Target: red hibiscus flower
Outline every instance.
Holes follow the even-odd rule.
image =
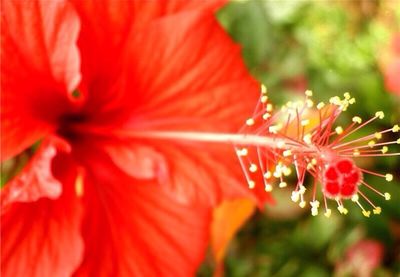
[[[236,132],[258,96],[256,82],[249,77],[240,58],[240,51],[218,25],[213,15],[220,1],[47,1],[43,0],[27,1],[2,1],[1,86],[1,161],[12,158],[40,141],[40,145],[25,167],[1,190],[1,231],[2,239],[1,272],[6,276],[187,276],[193,274],[201,261],[207,244],[212,206],[224,198],[247,194],[240,167],[229,144],[198,142],[213,132]]]

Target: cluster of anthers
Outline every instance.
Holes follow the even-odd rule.
[[[350,199],[360,207],[363,215],[369,217],[372,209],[373,214],[381,214],[381,208],[373,203],[365,194],[365,190],[370,190],[388,200],[392,197],[388,192],[381,192],[366,182],[363,177],[364,173],[380,177],[389,182],[394,178],[390,173],[382,174],[361,168],[354,162],[359,157],[398,156],[400,152],[389,153],[389,144],[400,144],[400,140],[379,142],[383,135],[390,132],[398,133],[400,129],[399,125],[395,125],[391,128],[358,138],[352,138],[354,133],[373,121],[384,117],[384,113],[380,111],[364,123],[359,116],[352,117],[352,123],[345,128],[333,125],[339,115],[356,101],[349,93],[345,93],[343,99],[337,96],[330,99],[328,104],[321,102],[315,105],[312,99],[312,91],[307,90],[303,101],[289,102],[278,111],[274,112],[274,107],[268,101],[266,86],[262,86],[260,99],[252,116],[246,122],[240,132],[243,136],[251,137],[258,141],[250,145],[235,143],[235,150],[250,189],[254,189],[257,185],[263,185],[266,191],[272,191],[275,186],[282,188],[287,187],[286,177],[292,174],[293,168],[297,176],[297,183],[290,198],[302,208],[308,206],[305,197],[306,192],[305,179],[307,171],[313,178],[312,193],[312,199],[309,203],[312,215],[317,215],[321,204],[317,199],[319,190],[323,195],[324,216],[330,217],[332,211],[328,205],[327,199],[335,200],[338,211],[342,214],[348,213],[343,200]]]

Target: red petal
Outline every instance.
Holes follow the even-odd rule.
[[[52,1],[42,0],[30,1],[1,1],[2,11],[1,15],[2,19],[1,30],[2,37],[1,46],[1,135],[2,160],[7,159],[23,150],[51,131],[60,112],[70,101],[69,95],[79,82],[79,53],[75,44],[79,29],[79,21],[72,7],[64,1]]]
[[[197,206],[179,204],[158,185],[153,182],[134,179],[125,174],[114,166],[111,160],[98,151],[87,154],[90,158],[85,162],[86,172],[84,201],[86,209],[83,232],[85,243],[85,254],[83,264],[77,271],[76,276],[193,276],[197,267],[203,259],[209,234],[210,210]]]
[[[83,83],[84,89],[82,90],[89,94],[88,101],[90,102],[86,107],[86,113],[92,116],[92,120],[103,123],[108,120],[115,121],[112,114],[110,116],[110,110],[119,109],[118,106],[125,99],[121,99],[126,93],[133,94],[133,90],[115,90],[114,87],[117,79],[123,70],[124,61],[123,57],[127,49],[129,49],[129,34],[134,33],[156,19],[183,11],[188,10],[206,10],[212,16],[210,12],[221,6],[227,0],[212,0],[198,1],[194,0],[150,1],[135,0],[129,1],[114,1],[106,0],[99,4],[99,1],[88,1],[72,0],[80,16],[82,23],[82,28],[79,39],[79,46],[82,56],[82,69],[84,78]],[[105,113],[101,118],[99,114],[99,109]]]
[[[43,197],[54,199],[58,198],[62,192],[62,185],[58,179],[54,177],[51,168],[53,159],[60,150],[63,151],[67,150],[68,146],[65,142],[55,138],[50,138],[45,140],[35,154],[21,172],[8,183],[6,185],[1,191],[0,195],[1,203],[1,208],[3,209],[11,203],[16,202],[33,202]]]
[[[72,190],[76,175],[65,158],[57,157],[54,168],[54,175],[64,184],[62,196],[56,200],[47,199],[43,198],[35,202],[27,203],[12,203],[6,211],[2,210],[1,225],[2,252],[1,257],[1,276],[28,276],[32,277],[55,276],[70,276],[80,263],[83,252],[83,245],[80,233],[81,209],[77,199]]]

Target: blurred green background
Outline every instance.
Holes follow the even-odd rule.
[[[251,0],[247,1],[233,1],[219,11],[218,18],[231,37],[242,46],[245,62],[253,76],[268,86],[270,100],[276,105],[302,97],[305,89],[312,89],[317,101],[326,101],[332,96],[349,91],[358,101],[341,118],[348,123],[355,114],[367,119],[374,115],[377,110],[385,110],[386,118],[363,129],[366,135],[392,126],[400,122],[400,88],[394,91],[385,75],[392,63],[400,58],[400,49],[395,49],[393,39],[400,31],[400,1],[345,0],[341,1],[300,1],[292,0],[282,1]],[[398,157],[377,159],[362,159],[363,166],[382,173],[393,172],[396,179],[389,184],[380,178],[366,176],[366,180],[382,191],[389,191],[392,196],[391,202],[373,194],[367,195],[383,209],[382,215],[364,218],[356,205],[346,205],[350,211],[347,216],[340,216],[335,211],[329,220],[322,215],[313,218],[307,209],[301,209],[290,201],[290,191],[281,190],[273,192],[279,204],[274,207],[267,207],[265,212],[256,213],[231,244],[225,262],[225,276],[362,276],[400,276],[400,162]],[[198,272],[198,276],[211,276],[215,266],[210,256]],[[391,73],[391,81],[400,79]]]

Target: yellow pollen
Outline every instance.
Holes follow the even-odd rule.
[[[261,90],[262,94],[266,94],[267,92],[267,87],[263,84],[261,84]]]
[[[269,112],[273,111],[273,105],[271,104],[267,104],[266,109],[267,112]]]
[[[384,112],[383,111],[379,111],[375,113],[375,116],[379,118],[379,119],[383,119],[384,117]]]
[[[325,216],[325,217],[329,218],[331,215],[331,209],[327,209],[324,214]]]
[[[301,121],[301,125],[303,126],[307,126],[310,122],[310,120],[309,119],[305,119]]]
[[[247,148],[244,148],[240,149],[236,151],[238,156],[246,156],[248,154],[248,150]]]
[[[375,143],[376,145],[376,142],[372,140],[368,142],[368,146],[371,148],[374,147]]]
[[[307,99],[306,102],[307,107],[309,108],[313,107],[314,103],[311,99]]]
[[[391,198],[391,197],[390,193],[386,192],[385,191],[384,196],[385,200],[390,200]]]
[[[388,174],[385,175],[385,177],[386,181],[391,182],[393,179],[393,175],[388,173]]]
[[[353,156],[360,156],[360,151],[356,149],[353,151]]]
[[[343,133],[343,128],[340,126],[339,126],[335,128],[335,132],[340,135],[341,134]]]
[[[268,172],[264,173],[264,177],[267,179],[270,179],[272,177],[272,173],[270,171],[266,171]]]
[[[351,199],[353,202],[357,202],[359,200],[359,196],[356,194],[354,195],[353,195]]]
[[[399,124],[398,126],[397,124],[393,126],[392,131],[393,132],[399,132],[400,130]]]
[[[357,101],[356,100],[355,98],[351,98],[348,102],[349,104],[353,104]]]
[[[84,189],[83,174],[82,172],[79,172],[76,178],[75,183],[75,192],[78,197],[82,197],[84,193]]]
[[[249,171],[253,173],[257,171],[258,168],[256,164],[251,164],[249,168]]]
[[[370,213],[372,212],[364,210],[363,209],[362,214],[366,217],[370,217]]]
[[[280,140],[279,142],[278,140],[277,146],[280,150],[281,149],[285,146],[286,143],[284,141]]]
[[[380,214],[381,212],[381,207],[376,207],[373,209],[373,213],[376,214]]]
[[[262,96],[260,100],[262,104],[263,103],[266,103],[268,100],[268,96],[264,96],[266,95]]]
[[[305,193],[306,189],[303,185],[300,185],[299,188],[299,194],[302,195]]]
[[[320,110],[325,106],[325,103],[323,102],[319,102],[317,105],[317,109]]]
[[[286,150],[283,152],[283,156],[286,157],[291,156],[292,155],[292,151],[290,150]]]
[[[344,98],[347,100],[348,100],[352,97],[351,96],[349,92],[345,92],[344,94]]]
[[[276,134],[281,128],[281,125],[273,125],[269,127],[269,131],[272,133]]]
[[[387,146],[383,146],[381,150],[382,153],[384,154],[388,152],[389,148]]]
[[[312,216],[317,216],[318,214],[318,208],[313,207],[312,206],[311,211]]]
[[[255,187],[255,182],[253,180],[249,180],[248,182],[248,186],[250,189],[254,189]]]
[[[246,125],[250,126],[254,125],[255,122],[253,118],[250,118],[246,120]]]
[[[280,188],[284,188],[287,187],[287,183],[285,182],[280,182],[279,186]]]
[[[346,215],[348,212],[348,211],[344,206],[340,205],[338,207],[339,212],[342,214]]]
[[[312,90],[306,90],[305,93],[305,95],[311,97],[313,94]]]
[[[312,164],[315,165],[317,164],[317,161],[314,157],[311,161]]]
[[[400,144],[400,138],[395,141],[397,142],[395,143]]]
[[[291,200],[294,202],[298,202],[300,198],[300,196],[298,192],[297,191],[293,191],[291,196]]]
[[[306,142],[308,144],[312,144],[311,138],[312,138],[311,134],[306,134],[306,136],[305,134],[303,138],[304,142]]]
[[[274,189],[273,188],[270,184],[266,184],[265,187],[265,191],[270,192]]]
[[[306,206],[306,202],[305,201],[301,201],[299,204],[299,205],[301,208],[305,208]]]
[[[271,114],[267,113],[264,113],[262,117],[265,121],[266,120],[271,117]]]
[[[377,131],[374,135],[377,140],[378,138],[378,140],[382,138],[382,134],[378,132]]]
[[[355,123],[361,124],[362,122],[362,121],[361,117],[357,116],[356,116],[354,117],[353,117],[352,121]]]
[[[275,171],[273,175],[275,178],[280,178],[282,175],[281,171]]]
[[[283,171],[284,175],[287,176],[288,176],[292,173],[291,169],[286,167]]]

